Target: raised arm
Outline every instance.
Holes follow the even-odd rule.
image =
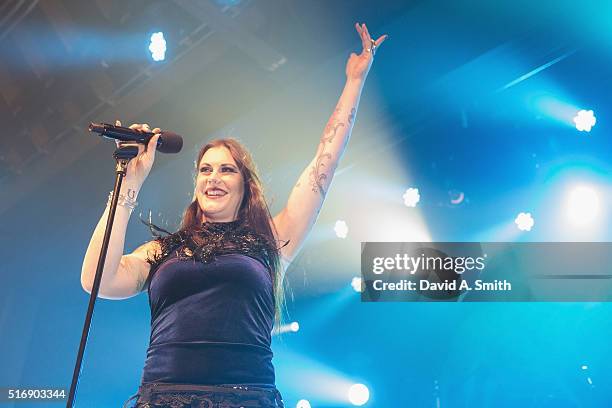
[[[365,24],[355,24],[362,43],[363,49],[359,55],[351,54],[346,66],[346,74],[347,78],[343,91],[335,108],[321,136],[315,156],[300,176],[291,192],[286,206],[279,214],[274,217],[274,223],[279,239],[290,243],[281,249],[282,260],[285,265],[291,262],[299,251],[317,218],[334,175],[337,166],[348,143],[355,120],[359,102],[364,83],[372,63],[376,50],[388,36],[380,36],[376,41],[372,40]]]

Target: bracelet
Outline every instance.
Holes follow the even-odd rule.
[[[138,202],[131,198],[123,194],[119,194],[118,199],[118,205],[129,208],[130,210],[134,210],[135,208],[138,204]],[[107,207],[111,203],[113,196],[113,191],[111,191],[108,196]]]

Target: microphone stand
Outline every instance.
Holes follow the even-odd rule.
[[[139,143],[134,143],[124,142],[116,149],[113,155],[116,161],[116,175],[112,198],[97,267],[84,324],[77,357],[67,403],[65,408],[72,408],[74,401],[78,382],[81,371],[81,365],[87,341],[95,303],[99,290],[113,224],[117,206],[119,194],[123,179],[126,174],[127,166],[130,160],[137,156]]]

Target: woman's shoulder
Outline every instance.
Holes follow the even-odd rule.
[[[132,255],[135,255],[144,259],[151,258],[156,256],[161,253],[162,249],[162,244],[157,238],[152,240],[148,241],[136,248],[132,253]]]

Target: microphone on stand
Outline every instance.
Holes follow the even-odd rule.
[[[154,133],[150,132],[144,132],[120,126],[104,123],[90,123],[89,127],[89,131],[100,134],[102,136],[111,139],[127,142],[135,142],[143,144],[147,144]],[[183,144],[183,138],[179,135],[175,133],[166,131],[162,131],[157,143],[157,151],[164,153],[177,153],[181,151]]]

